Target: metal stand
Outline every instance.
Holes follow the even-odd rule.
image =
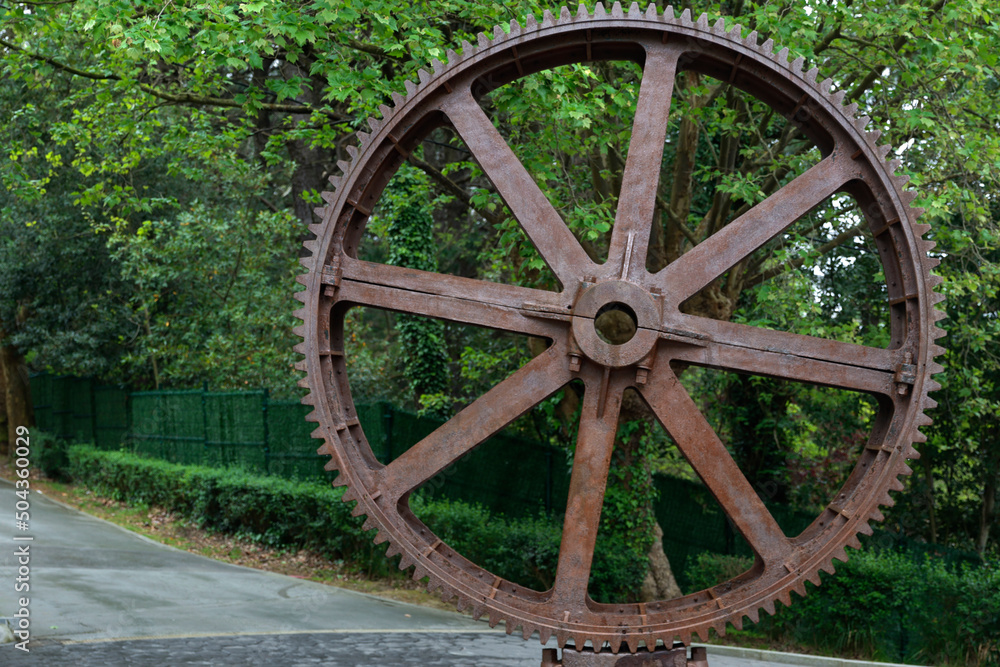
[[[705,647],[690,647],[691,658],[688,658],[688,647],[677,642],[672,648],[659,647],[652,651],[642,651],[636,654],[603,652],[595,653],[593,649],[585,647],[579,650],[567,647],[563,649],[561,659],[557,648],[543,648],[541,667],[708,667],[707,655]]]

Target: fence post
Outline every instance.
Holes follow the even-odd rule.
[[[263,430],[263,440],[264,444],[263,449],[265,474],[269,476],[269,433],[268,416],[269,390],[265,387],[262,391],[262,408]]]
[[[96,448],[103,449],[98,443],[98,430],[97,409],[96,390],[93,378],[92,377],[88,379],[90,396],[90,418],[91,439]]]
[[[207,399],[206,395],[208,390],[208,385],[207,381],[203,381],[201,401],[203,434],[203,451],[201,464],[204,464],[208,462],[208,430],[207,407]]]
[[[386,402],[382,402],[381,405],[383,409],[383,427],[385,432],[384,445],[384,450],[385,464],[387,465],[392,462],[393,458],[392,445],[392,434],[394,415],[393,406]]]

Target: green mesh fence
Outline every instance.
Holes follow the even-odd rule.
[[[131,393],[131,427],[128,437],[135,452],[177,463],[192,464],[203,464],[206,445],[206,433],[203,407],[204,391],[149,391]]]
[[[109,386],[98,386],[92,388],[94,413],[93,432],[94,442],[97,447],[103,449],[116,449],[125,441],[129,428],[129,413],[128,409],[129,393],[121,387]]]

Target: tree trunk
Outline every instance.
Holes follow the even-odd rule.
[[[649,567],[640,591],[640,600],[644,602],[674,599],[682,596],[682,592],[677,583],[672,571],[671,565],[663,549],[663,541],[664,533],[657,520],[654,529],[654,539],[648,554],[649,560]]]
[[[8,432],[8,425],[6,405],[6,384],[5,373],[2,366],[0,366],[0,457],[5,457],[9,456],[11,452],[10,443]]]
[[[998,486],[1000,482],[1000,453],[996,453],[987,458],[983,499],[981,510],[978,534],[976,544],[976,548],[979,554],[983,555],[989,542],[991,527],[998,519],[996,503]]]
[[[17,348],[11,345],[1,345],[0,350],[0,370],[4,377],[5,408],[7,420],[8,451],[10,451],[10,444],[16,441],[16,427],[21,426],[34,427],[33,407],[30,396],[30,387],[28,377],[28,371],[23,356]],[[5,332],[0,328],[0,341],[6,337]]]

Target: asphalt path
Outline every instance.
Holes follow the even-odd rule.
[[[16,498],[12,483],[0,479],[0,616],[17,627],[21,597],[28,597],[29,652],[18,650],[16,641],[0,645],[0,665],[308,665],[491,666],[539,665],[542,647],[534,640],[526,642],[460,614],[392,601],[305,580],[224,563],[169,547],[64,505],[34,491],[30,495],[30,530],[16,530],[14,517]],[[711,667],[769,667],[791,664],[830,667],[865,664],[777,654],[765,654],[709,647]],[[19,577],[31,587],[28,592],[15,592]],[[20,569],[28,545],[28,579]]]

